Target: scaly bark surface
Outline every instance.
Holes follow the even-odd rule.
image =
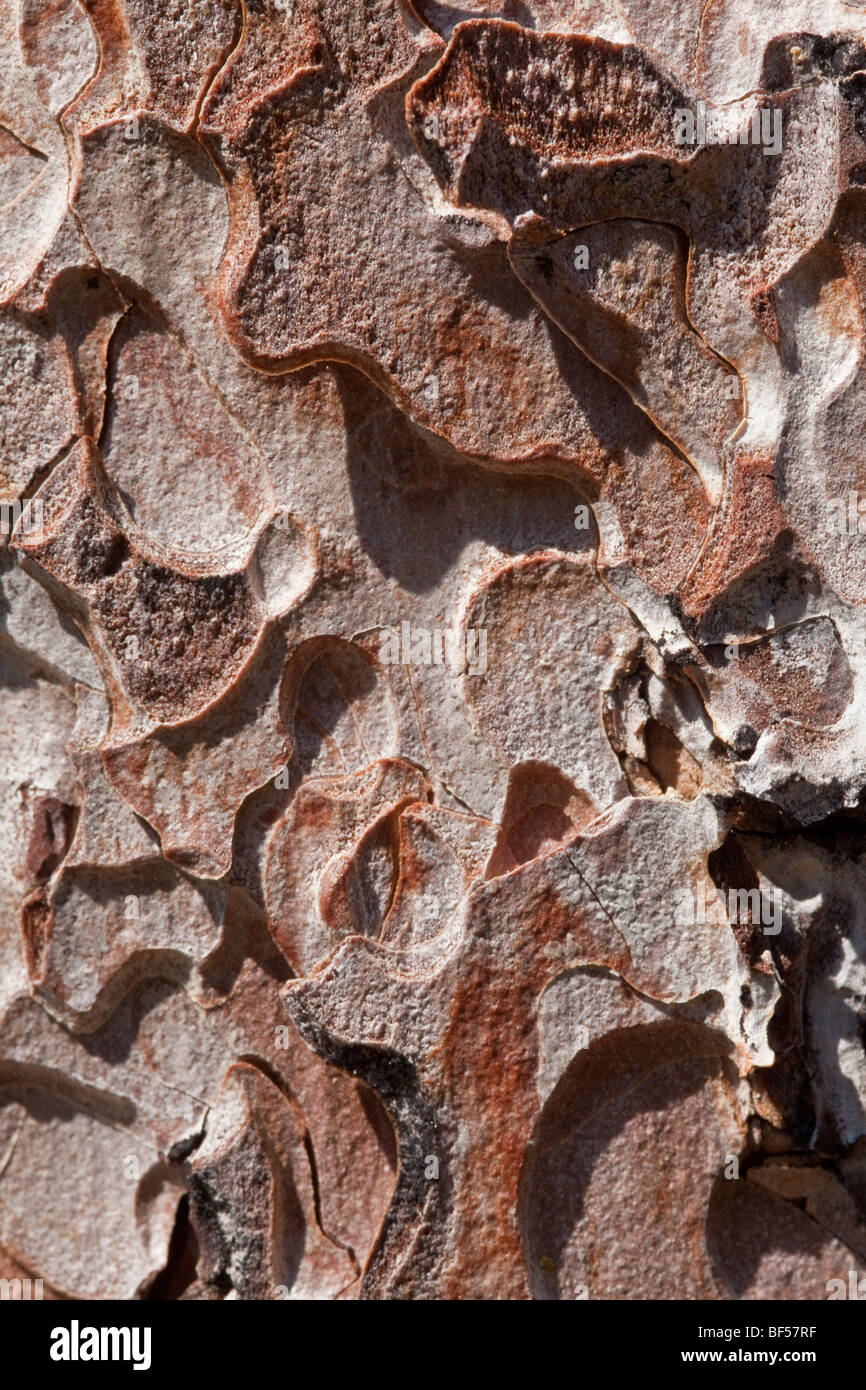
[[[823,1299],[866,1268],[866,3],[826,0],[185,0],[0,0],[0,1280],[42,1279],[46,1296],[63,1299]]]

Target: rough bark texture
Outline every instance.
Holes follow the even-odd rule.
[[[0,1282],[36,1278],[57,1299],[825,1299],[866,1269],[866,4],[820,0],[0,0]]]

